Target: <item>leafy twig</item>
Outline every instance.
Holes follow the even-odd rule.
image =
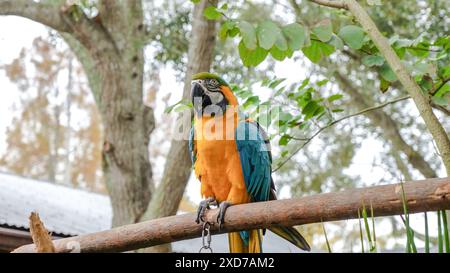
[[[276,172],[278,170],[291,159],[295,155],[309,143],[318,135],[323,131],[328,128],[329,128],[342,121],[348,119],[352,117],[358,116],[368,112],[376,110],[384,107],[388,105],[396,103],[410,98],[410,96],[405,96],[371,107],[367,108],[358,112],[348,115],[333,121],[318,130],[310,137],[306,139],[304,138],[300,138],[292,136],[289,138],[296,140],[304,141],[304,143],[299,147],[285,160],[276,167],[272,172]]]

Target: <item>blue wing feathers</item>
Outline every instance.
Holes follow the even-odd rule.
[[[269,199],[269,195],[271,184],[271,157],[266,134],[257,123],[248,121],[243,121],[238,124],[236,131],[236,142],[239,153],[245,182],[247,191],[254,202],[262,201],[266,201]]]

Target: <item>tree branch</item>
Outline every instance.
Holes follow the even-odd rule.
[[[24,17],[43,24],[52,28],[58,31],[65,32],[70,31],[70,28],[63,19],[60,13],[60,6],[53,3],[43,2],[37,2],[30,0],[0,0],[0,15],[14,15]]]
[[[290,160],[295,155],[308,144],[317,136],[323,131],[327,129],[344,120],[370,112],[375,110],[380,109],[388,105],[396,103],[410,98],[410,96],[404,96],[375,106],[364,109],[360,111],[340,118],[331,122],[317,131],[310,137],[305,139],[306,138],[289,137],[292,139],[303,141],[305,141],[302,145],[295,150],[292,154],[276,167],[272,172],[276,172],[278,170]]]
[[[450,140],[442,125],[434,114],[428,98],[423,95],[421,90],[417,83],[411,77],[395,52],[389,44],[388,40],[382,35],[373,21],[364,9],[354,0],[345,0],[345,4],[372,40],[393,70],[399,80],[413,99],[420,114],[433,137],[440,153],[448,175],[450,175]]]
[[[408,144],[404,139],[395,121],[385,111],[379,111],[375,112],[371,111],[372,112],[366,112],[365,114],[375,126],[381,128],[385,139],[388,140],[395,149],[401,152],[407,157],[410,164],[419,171],[420,171],[425,178],[432,178],[437,177],[436,173],[426,160],[422,156],[413,146]],[[341,89],[348,93],[351,97],[352,102],[357,108],[364,109],[370,105],[354,84],[337,69],[334,75],[338,83],[341,87]]]
[[[358,217],[358,210],[364,205],[371,204],[375,216],[387,216],[403,214],[402,192],[400,184],[394,184],[355,189],[339,192],[322,194],[300,198],[251,203],[249,204],[232,206],[227,211],[223,228],[219,230],[217,224],[213,224],[210,231],[214,234],[261,228],[269,228],[274,225],[290,226],[339,220],[354,219]],[[120,227],[105,231],[52,241],[57,252],[71,252],[73,246],[77,246],[81,252],[116,252],[127,251],[201,236],[202,225],[195,223],[195,213],[168,217]],[[413,213],[450,208],[450,177],[438,179],[429,179],[404,183],[405,196],[408,203],[408,212]],[[207,211],[205,218],[209,223],[214,223],[218,213],[218,209]],[[13,252],[35,252],[35,246],[31,244],[18,248]]]
[[[45,1],[37,2],[30,0],[0,0],[0,15],[14,15],[24,17],[43,24],[55,30],[68,33],[72,35],[94,55],[98,56],[106,50],[113,50],[117,52],[114,43],[108,33],[104,30],[100,24],[88,18],[84,13],[79,6],[75,5],[64,4],[64,1]]]
[[[434,140],[435,141],[448,175],[450,175],[450,140],[444,128],[435,115],[432,109],[429,98],[423,95],[421,89],[415,81],[411,77],[399,58],[385,37],[381,33],[374,22],[360,4],[354,0],[343,0],[340,5],[336,5],[335,1],[315,0],[310,1],[323,5],[338,8],[345,8],[349,10],[371,39],[392,69],[399,80],[414,101],[418,110],[428,129],[432,135]],[[331,2],[335,4],[330,4]]]
[[[433,102],[431,102],[431,106],[436,109],[442,112],[442,113],[447,115],[450,116],[450,110],[445,107],[441,105],[439,105]]]
[[[334,8],[347,9],[346,3],[344,1],[340,0],[308,0],[310,1],[320,5]]]

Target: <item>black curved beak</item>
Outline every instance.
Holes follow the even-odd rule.
[[[204,97],[205,93],[203,89],[203,88],[200,83],[196,82],[192,82],[191,92],[191,96],[192,102],[194,102],[194,98],[200,98]]]
[[[194,110],[197,115],[198,116],[202,116],[203,112],[203,109],[209,105],[211,105],[211,99],[205,93],[204,88],[201,84],[200,82],[194,81],[190,84],[192,85],[191,92],[191,99],[194,109]]]

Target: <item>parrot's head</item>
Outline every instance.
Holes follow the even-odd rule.
[[[237,106],[237,99],[233,94],[227,82],[217,75],[207,72],[203,72],[193,75],[191,85],[191,97],[195,112],[197,116],[214,116],[223,115],[230,105]]]

